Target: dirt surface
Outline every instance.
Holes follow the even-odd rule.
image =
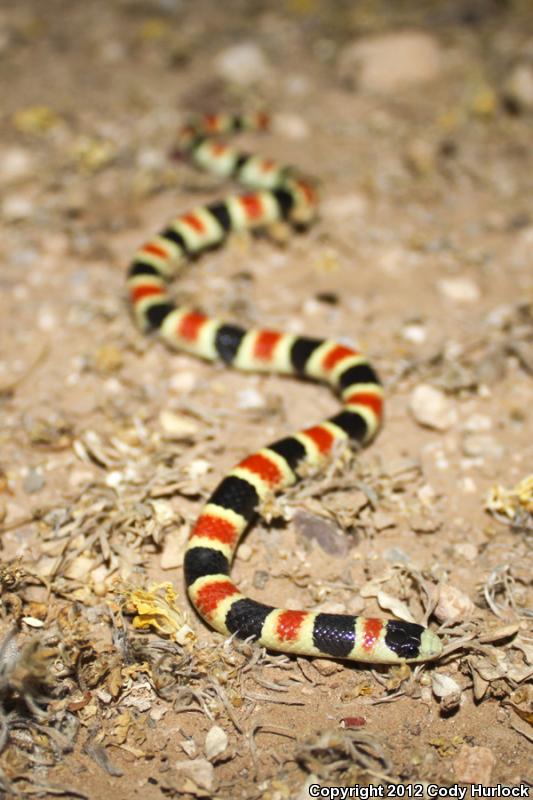
[[[0,783],[5,796],[133,797],[308,798],[310,786],[525,784],[532,776],[531,484],[505,495],[530,474],[533,460],[532,93],[533,13],[529,2],[282,2],[27,2],[0,7],[1,144],[0,436],[2,556]],[[237,554],[233,575],[253,598],[290,607],[428,619],[447,645],[442,659],[424,668],[382,667],[276,656],[247,644],[225,643],[194,617],[183,591],[181,556],[186,533],[220,476],[251,450],[333,413],[338,405],[327,389],[292,379],[236,373],[171,352],[135,329],[125,304],[124,275],[134,250],[178,212],[224,195],[227,186],[169,158],[178,128],[192,111],[271,111],[272,132],[242,137],[243,149],[273,156],[320,178],[323,197],[321,217],[311,229],[284,242],[241,236],[195,263],[175,288],[179,297],[229,320],[339,340],[365,349],[387,386],[386,424],[374,445],[299,486],[275,507],[275,520],[255,524]],[[176,598],[152,586],[171,580]],[[138,627],[152,619],[160,629]]]

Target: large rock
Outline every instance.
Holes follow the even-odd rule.
[[[426,33],[414,31],[405,31],[397,33],[390,33],[359,39],[345,46],[340,54],[338,62],[338,76],[351,86],[362,90],[388,94],[427,82],[437,77],[440,71],[442,58],[439,44],[433,37]]]

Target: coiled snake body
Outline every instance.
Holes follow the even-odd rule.
[[[245,329],[210,317],[190,307],[176,306],[167,292],[168,281],[192,257],[223,242],[230,232],[267,227],[281,221],[296,227],[310,225],[317,213],[317,196],[312,182],[294,170],[263,158],[240,153],[217,139],[218,135],[267,127],[268,120],[262,113],[246,116],[218,115],[203,116],[181,130],[178,144],[180,152],[196,165],[223,177],[234,178],[252,190],[184,213],[137,251],[127,281],[133,311],[141,329],[157,331],[167,344],[208,360],[218,359],[240,370],[266,371],[302,376],[328,383],[342,397],[343,409],[325,421],[279,440],[245,458],[218,484],[190,533],[184,561],[185,579],[190,600],[200,615],[216,630],[243,639],[250,637],[272,650],[314,656],[325,656],[377,663],[417,662],[435,658],[442,650],[440,639],[428,629],[408,622],[276,608],[245,597],[229,577],[230,564],[240,538],[261,505],[270,495],[296,483],[305,465],[317,468],[330,459],[335,443],[346,439],[365,444],[376,434],[382,419],[382,389],[375,372],[361,353],[333,341],[297,336],[266,329]]]

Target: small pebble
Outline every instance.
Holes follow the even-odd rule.
[[[397,524],[395,519],[390,515],[382,511],[378,510],[374,512],[372,518],[372,522],[376,531],[384,530],[390,528],[396,527]]]
[[[470,598],[460,590],[450,584],[443,584],[440,590],[439,599],[434,613],[439,622],[444,622],[448,623],[460,620],[468,620],[472,615],[474,611],[474,605]]]
[[[450,428],[457,421],[457,412],[455,407],[451,400],[439,390],[427,384],[421,384],[412,391],[409,401],[409,408],[415,420],[421,425],[435,430],[444,431]]]
[[[178,780],[178,793],[194,794],[200,796],[211,795],[215,787],[215,774],[213,765],[206,759],[198,758],[191,761],[180,761],[174,764],[174,770],[176,771]]]
[[[324,518],[308,512],[298,511],[294,514],[293,523],[298,533],[309,541],[316,541],[322,550],[331,555],[339,557],[346,557],[348,550],[348,546],[347,537],[343,536],[334,524],[328,520]]]
[[[33,172],[34,166],[32,158],[28,151],[20,147],[14,146],[6,149],[0,155],[0,173],[2,176],[2,181],[6,183],[13,183],[28,176]]]
[[[286,113],[276,115],[273,121],[273,131],[295,141],[301,141],[309,137],[309,127],[303,118],[295,114]]]
[[[185,543],[187,536],[176,536],[174,532],[166,537],[160,559],[160,565],[163,570],[175,569],[179,567],[183,564]]]
[[[337,220],[349,220],[356,219],[365,215],[368,207],[368,202],[364,195],[353,192],[348,194],[333,196],[329,197],[323,202],[321,211],[325,218],[331,218],[332,221]]]
[[[233,83],[244,86],[259,82],[268,76],[270,70],[262,50],[254,42],[245,42],[225,49],[216,56],[214,63],[215,70],[221,78]]]
[[[461,687],[454,679],[447,675],[439,673],[432,673],[432,688],[433,692],[438,699],[442,710],[448,712],[459,707],[461,699]]]
[[[5,197],[2,203],[2,214],[7,221],[16,221],[26,219],[32,216],[35,212],[35,207],[33,201],[23,195],[17,194],[19,195],[9,195]]]
[[[464,430],[470,433],[475,433],[486,432],[492,428],[492,420],[489,416],[478,413],[474,413],[464,421]]]
[[[38,312],[37,321],[38,328],[42,331],[50,331],[57,327],[57,321],[56,317],[52,311],[45,307]]]
[[[252,548],[249,544],[245,543],[240,545],[238,551],[237,556],[239,560],[246,562],[250,560],[253,554]]]
[[[505,452],[505,447],[492,436],[488,434],[469,434],[464,438],[462,446],[463,452],[465,456],[473,458],[487,458],[498,459],[502,458]]]
[[[28,494],[33,494],[38,492],[45,486],[45,480],[40,470],[33,468],[29,468],[23,482],[23,489]]]
[[[432,80],[438,76],[441,68],[441,57],[440,46],[435,38],[426,33],[412,30],[387,33],[356,39],[348,44],[341,50],[337,65],[338,78],[351,86],[366,91],[388,94],[394,94],[402,89],[417,86]]]
[[[195,435],[198,430],[198,426],[196,422],[189,418],[175,413],[171,411],[162,411],[159,416],[159,421],[166,438],[173,440],[187,439]]]
[[[527,64],[522,64],[515,67],[505,84],[504,89],[504,97],[511,109],[520,113],[533,110],[533,68]]]
[[[479,784],[486,787],[491,785],[491,780],[492,770],[496,762],[495,754],[488,747],[474,746],[463,744],[455,760],[454,765],[455,777],[458,782],[472,784]]]
[[[197,377],[195,373],[188,371],[183,371],[172,376],[169,381],[169,386],[171,390],[179,394],[186,394],[190,392],[196,387]]]
[[[206,736],[204,749],[206,757],[210,761],[223,753],[227,748],[229,740],[226,732],[219,725],[215,725],[211,727]]]
[[[438,281],[438,288],[441,294],[447,298],[456,302],[472,303],[480,299],[480,291],[476,283],[468,278],[456,277],[458,278],[444,278]]]
[[[406,151],[405,158],[408,167],[416,176],[424,176],[434,172],[436,165],[436,149],[434,144],[423,139],[415,139],[409,143]]]
[[[211,468],[210,463],[204,459],[197,458],[188,464],[186,470],[191,480],[197,480],[205,475]]]
[[[265,398],[257,389],[250,387],[237,392],[236,403],[238,409],[247,410],[264,408],[265,404]]]
[[[427,330],[422,324],[414,323],[405,325],[402,329],[401,334],[403,339],[414,344],[421,344],[425,342],[427,337]]]
[[[455,554],[460,557],[470,562],[472,562],[476,560],[478,556],[478,550],[476,546],[471,543],[466,542],[455,545],[454,550]]]

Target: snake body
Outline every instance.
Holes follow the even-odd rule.
[[[264,502],[275,493],[296,483],[306,468],[321,468],[331,456],[337,442],[349,440],[364,445],[374,437],[382,421],[383,391],[377,375],[361,353],[336,341],[297,336],[268,329],[248,329],[209,317],[194,308],[175,305],[168,292],[168,282],[183,265],[202,252],[221,244],[231,232],[267,227],[280,222],[296,227],[308,226],[316,216],[318,200],[313,182],[293,169],[261,157],[244,154],[217,139],[219,135],[267,128],[268,120],[264,114],[241,116],[218,114],[199,117],[179,132],[178,151],[195,165],[221,177],[232,178],[250,187],[245,193],[183,213],[137,251],[128,276],[129,295],[136,321],[144,331],[156,331],[167,344],[207,360],[220,360],[237,369],[291,374],[328,383],[341,397],[343,410],[323,422],[276,441],[245,458],[224,477],[209,499],[191,531],[184,559],[185,580],[190,601],[204,620],[221,633],[244,639],[249,637],[272,650],[311,656],[322,656],[377,663],[419,662],[437,657],[442,649],[440,640],[430,629],[408,622],[278,608],[247,598],[229,578],[230,564],[240,539]]]

